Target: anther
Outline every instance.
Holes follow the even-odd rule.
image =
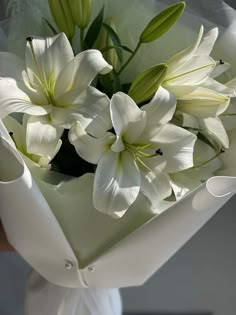
[[[33,37],[29,36],[31,37],[27,37],[26,40],[27,41],[32,42],[33,41]]]
[[[225,62],[221,59],[220,58],[219,62],[222,66],[224,63]]]
[[[162,156],[163,156],[163,152],[160,148],[154,152],[157,153],[155,154]]]

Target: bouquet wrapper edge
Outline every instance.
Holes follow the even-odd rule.
[[[39,274],[52,283],[67,287],[99,287],[103,288],[135,286],[143,283],[168,260],[228,201],[234,194],[236,190],[236,177],[213,177],[160,215],[155,217],[125,238],[101,256],[96,258],[93,264],[81,270],[76,257],[61,228],[43,196],[34,182],[26,165],[11,143],[7,132],[1,131],[0,148],[1,164],[6,170],[5,176],[13,176],[4,181],[0,181],[0,198],[1,210],[0,215],[9,241],[20,254]]]
[[[22,158],[14,148],[11,143],[4,138],[0,136],[1,176],[6,181],[0,181],[0,216],[7,235],[8,240],[11,244],[28,263],[44,277],[48,280],[56,284],[61,285],[66,284],[72,286],[85,286],[79,272],[78,263],[76,258],[61,228],[36,184],[33,180],[29,171]],[[68,263],[72,264],[73,268],[67,269]],[[5,175],[1,170],[5,169]]]

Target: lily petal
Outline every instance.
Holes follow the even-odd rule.
[[[55,98],[61,97],[62,91],[68,91],[72,89],[76,89],[78,93],[87,88],[91,83],[97,74],[101,73],[102,74],[106,74],[112,70],[112,66],[107,63],[103,57],[100,51],[96,50],[88,50],[79,54],[64,67],[59,76],[55,86]]]
[[[117,218],[123,216],[126,211],[129,207],[136,199],[139,193],[141,181],[140,173],[134,162],[134,160],[130,153],[125,151],[120,153],[116,153],[109,150],[109,151],[105,153],[99,162],[95,175],[93,198],[94,207],[98,210]]]
[[[214,137],[218,143],[219,142],[224,148],[228,148],[229,146],[229,141],[228,136],[222,123],[219,117],[207,117],[209,118],[199,119],[200,128],[203,129],[205,129],[207,134]]]
[[[198,117],[214,117],[221,114],[225,111],[229,104],[230,98],[227,96],[204,87],[198,86],[175,86],[172,90],[175,94],[178,100],[177,107],[178,110]]]
[[[19,88],[14,80],[6,79],[2,79],[0,82],[0,119],[4,118],[9,114],[15,112],[27,113],[27,114],[40,116],[49,113],[51,109],[51,105],[45,106],[40,106],[32,104],[30,99],[27,94],[26,94]]]
[[[141,111],[142,110],[146,112],[147,120],[146,126],[144,132],[145,136],[150,137],[155,133],[155,130],[157,126],[168,123],[172,118],[175,112],[176,106],[176,99],[175,95],[171,92],[167,90],[160,86],[158,90],[151,101],[147,104],[141,107]]]
[[[178,53],[172,57],[167,61],[168,67],[167,75],[166,77],[172,76],[184,63],[191,59],[198,47],[201,41],[203,35],[204,29],[203,25],[202,27],[201,25],[197,40],[196,41],[193,46],[191,46]]]
[[[225,84],[230,88],[236,89],[236,77],[234,78]]]
[[[84,128],[83,127],[80,123],[76,123],[70,130],[68,136],[71,143],[75,148],[77,153],[85,160],[93,164],[97,164],[104,153],[109,149],[111,144],[115,141],[115,136],[111,133],[106,133],[103,137],[99,138],[95,138],[86,133]]]
[[[216,64],[214,60],[210,57],[206,55],[203,55],[199,56],[193,56],[189,61],[185,63],[177,69],[174,73],[175,74],[167,75],[163,85],[167,87],[167,86],[171,88],[172,85],[187,85],[190,83],[193,85],[199,84],[209,77]]]
[[[151,169],[156,169],[160,171],[164,171],[166,173],[171,173],[183,170],[189,168],[193,166],[193,151],[195,142],[197,138],[195,135],[184,129],[171,124],[166,124],[160,131],[156,136],[151,139],[151,142],[155,144],[156,142],[156,147],[161,149],[163,155],[144,160]]]
[[[236,96],[236,92],[235,88],[228,87],[228,86],[217,81],[211,78],[208,78],[202,85],[202,86],[219,93],[223,94],[227,96],[234,97]]]
[[[195,55],[209,55],[211,52],[217,39],[219,32],[217,27],[216,27],[212,29],[203,36],[201,42],[196,50]]]
[[[61,33],[53,37],[41,38],[37,38],[37,37],[27,41],[26,49],[25,54],[26,68],[31,82],[35,82],[38,86],[40,79],[43,84],[49,78],[54,81],[56,80],[59,74],[66,64],[70,62],[74,57],[73,51],[69,42],[65,34]]]
[[[184,197],[186,194],[193,190],[197,187],[203,183],[198,179],[187,177],[184,172],[178,172],[176,173],[170,174],[170,183],[174,193],[175,197],[177,201]]]
[[[53,126],[48,115],[39,117],[31,116],[27,119],[26,132],[26,139],[27,149],[28,153],[40,156],[45,159],[45,165],[52,160],[59,150],[62,143],[60,139],[63,132],[63,128]]]
[[[117,92],[119,93],[114,94],[111,100],[110,110],[111,112],[111,117],[112,123],[116,133],[117,137],[123,137],[126,142],[131,143],[135,142],[139,137],[142,133],[146,125],[146,112],[142,111],[130,97],[122,92]]]
[[[226,71],[231,67],[229,63],[225,62],[223,63],[218,63],[214,69],[211,73],[210,76],[211,78],[215,78],[219,76]]]
[[[184,113],[181,113],[182,119],[182,126],[185,127],[189,127],[194,129],[195,128],[199,128],[199,125],[198,118],[194,116]]]
[[[163,200],[171,195],[172,191],[169,179],[167,175],[165,174],[156,174],[153,172],[142,170],[141,173],[141,191],[149,200],[151,204],[151,208],[153,212],[158,213],[158,206],[161,200]]]
[[[86,132],[96,137],[104,135],[107,130],[111,129],[112,125],[110,116],[109,103],[110,102],[108,97],[95,88],[90,86],[79,94],[75,89],[69,92],[62,95],[58,102],[61,107],[53,107],[52,111],[51,116],[52,121],[57,125],[61,125],[66,128],[70,128],[75,121],[80,121],[85,128],[86,126]]]

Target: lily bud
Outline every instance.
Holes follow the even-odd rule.
[[[168,65],[164,64],[158,64],[146,70],[138,75],[134,80],[132,84],[128,93],[128,94],[136,103],[140,103],[151,98],[155,93],[156,92],[163,81],[167,72]]]
[[[74,21],[79,28],[81,29],[85,29],[89,23],[91,18],[93,1],[91,0],[68,0],[68,3],[70,7]]]
[[[71,11],[70,6],[69,8],[68,0],[48,0],[51,13],[57,26],[60,31],[65,33],[69,40],[73,38],[75,31],[75,25]]]
[[[153,41],[159,38],[171,28],[181,15],[183,13],[185,6],[185,1],[181,1],[171,6],[170,6],[155,17],[151,20],[142,33],[140,37],[140,42],[144,43],[148,43]]]
[[[98,42],[97,48],[100,50],[106,49],[106,47],[113,46],[114,44],[110,36],[109,37],[109,32],[103,27],[99,37]],[[106,61],[113,66],[114,69],[116,69],[118,65],[119,60],[115,49],[114,48],[110,48],[112,49],[109,49],[103,53],[103,56]],[[110,18],[109,18],[104,22],[111,28],[116,32],[116,28],[114,23],[112,19]]]

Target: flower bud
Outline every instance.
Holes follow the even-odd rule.
[[[113,46],[114,46],[114,44],[110,36],[109,37],[109,32],[103,27],[98,40],[97,48],[100,50],[106,49],[106,47]],[[114,48],[110,48],[112,49],[109,49],[103,53],[103,56],[106,61],[113,66],[114,69],[116,69],[118,65],[118,57],[115,49]],[[114,23],[112,19],[110,18],[109,18],[104,22],[109,26],[116,32],[116,28]]]
[[[73,38],[75,31],[75,25],[71,11],[71,10],[68,4],[68,0],[48,0],[51,12],[51,13],[57,26],[60,31],[65,33],[69,40]]]
[[[158,64],[146,70],[138,75],[134,80],[132,84],[128,93],[128,94],[136,103],[140,103],[149,99],[154,95],[163,81],[165,77],[167,70],[168,66],[165,64]]]
[[[70,7],[73,17],[74,21],[79,28],[81,29],[85,29],[87,26],[89,24],[92,12],[92,7],[93,1],[91,0],[68,0],[68,3]]]
[[[148,43],[153,41],[159,38],[171,28],[181,15],[182,14],[185,7],[185,1],[181,1],[169,7],[163,11],[151,20],[142,33],[140,37],[140,42],[144,43]]]

